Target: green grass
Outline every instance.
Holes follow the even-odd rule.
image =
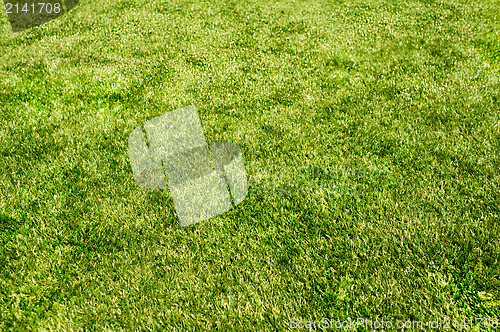
[[[0,330],[183,330],[259,331],[286,330],[291,319],[308,320],[355,318],[422,321],[500,316],[500,171],[500,91],[498,57],[499,5],[493,1],[370,1],[235,1],[83,0],[71,12],[47,24],[13,35],[4,13],[0,20]],[[208,141],[227,141],[241,145],[248,173],[249,195],[238,207],[222,215],[187,228],[180,228],[169,191],[145,191],[135,186],[127,152],[127,138],[133,129],[157,115],[192,104],[196,105]],[[364,187],[363,196],[348,191],[339,196],[316,188],[343,184]],[[313,188],[308,195],[295,190],[275,195],[262,194],[284,186]],[[314,176],[304,170],[343,170],[328,177]],[[362,169],[372,170],[363,176],[352,176]]]

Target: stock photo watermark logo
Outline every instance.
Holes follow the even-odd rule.
[[[247,195],[247,181],[244,163],[241,151],[238,145],[226,142],[211,142],[209,150],[195,106],[191,105],[159,116],[148,121],[144,124],[148,145],[141,127],[137,127],[130,135],[128,141],[128,150],[135,181],[139,187],[147,189],[166,189],[165,174],[181,226],[186,226],[209,219],[229,210],[240,203]],[[210,152],[215,166],[215,171],[212,167]]]
[[[322,168],[314,165],[310,165],[303,167],[285,167],[267,166],[261,169],[257,169],[250,167],[248,169],[251,174],[266,174],[266,173],[287,175],[292,174],[292,181],[288,184],[275,185],[264,182],[251,185],[250,190],[251,194],[260,197],[272,197],[318,195],[337,196],[356,196],[360,197],[364,196],[368,181],[378,176],[381,173],[376,169],[365,166],[344,167],[338,166],[331,166]]]
[[[29,1],[23,0],[4,0],[6,13],[10,22],[12,31],[15,33],[41,25],[57,18],[68,12],[78,4],[79,0],[33,0]]]
[[[484,330],[496,329],[500,326],[498,318],[484,317],[473,317],[458,319],[453,319],[446,317],[443,319],[438,318],[425,321],[421,320],[383,320],[385,319],[353,318],[349,317],[344,320],[335,320],[327,318],[323,318],[315,321],[293,318],[289,321],[285,321],[285,325],[292,330],[296,329],[319,330],[348,330],[350,331],[362,329],[371,331],[380,330],[384,331],[389,330],[422,330],[426,331],[433,330],[461,330],[480,329],[482,325]]]

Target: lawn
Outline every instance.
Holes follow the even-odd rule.
[[[4,10],[0,17],[0,330],[53,330],[282,331],[324,319],[341,322],[353,319],[417,322],[456,320],[458,325],[482,318],[500,318],[500,3],[492,0],[468,1],[240,1],[82,0],[71,12],[43,25],[13,34]],[[233,142],[241,147],[247,171],[249,194],[239,206],[217,217],[185,228],[180,226],[169,190],[144,190],[135,185],[127,149],[128,135],[138,126],[159,115],[191,104],[196,105],[207,140]],[[360,325],[358,331],[372,330]]]

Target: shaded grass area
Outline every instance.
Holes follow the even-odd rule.
[[[284,330],[291,319],[309,320],[358,318],[427,321],[440,318],[498,317],[500,309],[499,233],[499,77],[492,31],[498,31],[497,6],[487,2],[327,2],[145,1],[82,1],[71,13],[42,26],[12,36],[4,15],[0,40],[0,212],[1,216],[0,287],[0,326],[4,329],[96,329],[238,330]],[[128,133],[152,117],[191,104],[197,105],[208,141],[231,141],[241,146],[249,177],[249,196],[236,208],[207,222],[180,229],[169,191],[145,191],[134,184],[126,148]],[[329,170],[336,167],[356,175],[361,168],[373,170],[364,176],[312,176],[303,169]],[[315,189],[325,185],[363,185],[364,195],[347,192],[338,195]],[[282,185],[312,189],[309,194],[294,190],[278,195],[257,194],[257,187],[269,192]]]

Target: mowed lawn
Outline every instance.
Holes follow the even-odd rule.
[[[83,0],[70,13],[39,27],[13,34],[4,10],[0,17],[0,330],[51,330],[284,331],[300,321],[363,319],[391,321],[423,321],[454,319],[499,318],[500,308],[500,4],[496,1],[237,1]],[[232,142],[241,146],[247,170],[249,194],[240,205],[218,217],[181,229],[169,191],[144,190],[136,186],[128,158],[127,139],[132,130],[157,115],[193,104],[197,107],[207,140]]]

